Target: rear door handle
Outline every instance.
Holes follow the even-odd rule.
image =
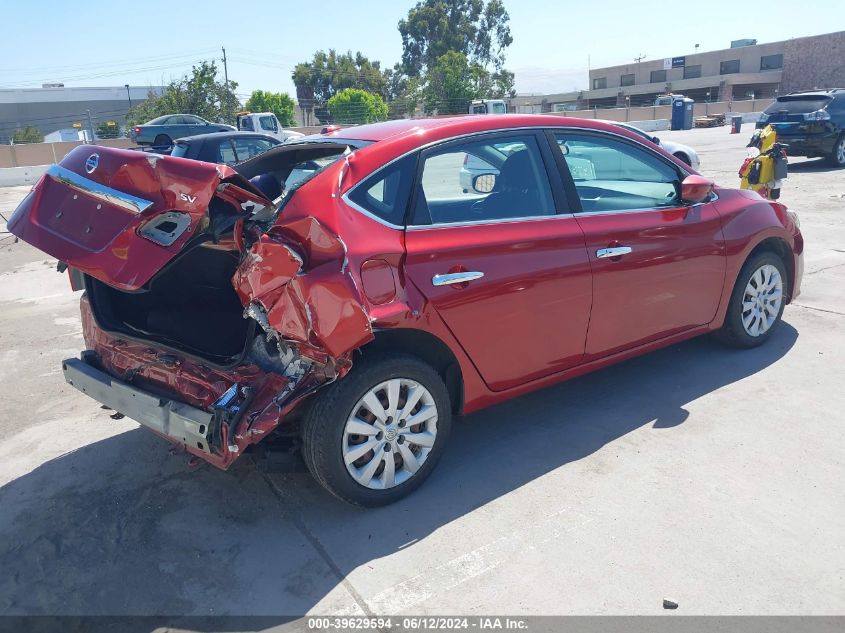
[[[596,258],[608,258],[617,257],[628,254],[632,252],[632,248],[627,246],[622,246],[618,247],[614,247],[598,249],[596,252]]]
[[[465,283],[482,278],[485,274],[483,272],[471,271],[443,274],[437,274],[432,277],[432,284],[435,286],[440,286]]]

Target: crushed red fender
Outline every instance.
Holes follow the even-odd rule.
[[[263,327],[284,340],[296,343],[301,354],[316,360],[314,353],[325,354],[336,362],[374,338],[370,319],[358,287],[346,267],[346,250],[341,240],[329,232],[314,218],[304,218],[287,223],[279,222],[267,233],[261,234],[246,253],[233,278],[233,284],[242,302],[247,308],[259,306],[261,314],[254,315]]]

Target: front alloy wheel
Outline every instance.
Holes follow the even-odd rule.
[[[440,375],[430,366],[417,357],[397,354],[381,354],[357,359],[348,375],[315,394],[314,404],[306,415],[302,425],[303,456],[310,471],[318,482],[339,498],[358,505],[375,506],[391,503],[410,493],[426,479],[439,459],[448,436],[451,423],[451,406],[447,389]]]
[[[766,341],[780,322],[786,300],[787,276],[784,263],[778,255],[768,250],[754,255],[744,264],[739,274],[730,299],[722,328],[714,333],[722,342],[737,347],[747,348],[759,346]]]
[[[742,307],[742,322],[745,332],[753,337],[758,337],[769,331],[779,317],[783,299],[783,279],[778,269],[773,264],[765,264],[756,270],[747,283],[744,293]]]

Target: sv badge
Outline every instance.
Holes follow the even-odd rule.
[[[183,201],[193,204],[197,198],[196,196],[192,196],[186,193],[181,193],[179,198]]]

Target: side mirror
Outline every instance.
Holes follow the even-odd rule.
[[[472,188],[476,193],[485,194],[492,192],[495,186],[497,176],[494,174],[481,174],[474,177],[472,181]]]
[[[651,141],[655,144],[658,145],[660,144],[660,140],[658,137],[654,136],[655,137],[651,137]]]
[[[699,175],[688,175],[681,184],[681,198],[683,202],[693,204],[705,201],[713,191],[715,185],[714,181]]]

